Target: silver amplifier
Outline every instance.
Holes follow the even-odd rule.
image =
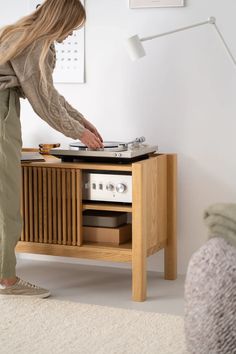
[[[95,172],[97,173],[89,172],[83,172],[83,200],[96,201],[119,202],[132,203],[132,175],[120,174],[105,173]]]

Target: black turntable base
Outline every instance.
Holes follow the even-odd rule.
[[[88,156],[74,156],[58,155],[57,153],[56,157],[60,158],[63,162],[75,162],[79,163],[79,162],[108,163],[112,163],[127,164],[150,158],[149,157],[149,155],[135,156],[137,157],[129,158],[116,157]]]

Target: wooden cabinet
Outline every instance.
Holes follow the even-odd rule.
[[[23,229],[21,239],[16,248],[16,252],[33,253],[58,256],[83,258],[119,262],[130,262],[132,266],[132,300],[137,301],[144,301],[146,297],[146,263],[147,257],[164,248],[165,260],[165,279],[176,279],[176,154],[154,154],[147,159],[130,164],[65,163],[51,156],[47,157],[44,163],[38,162],[22,164],[22,201]],[[132,241],[119,245],[112,245],[101,243],[84,242],[82,228],[82,212],[87,209],[121,211],[132,213]],[[132,174],[132,203],[128,204],[120,203],[112,203],[84,202],[82,198],[82,175],[85,170],[128,172]]]

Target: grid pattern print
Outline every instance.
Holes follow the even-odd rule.
[[[85,81],[84,68],[85,64],[84,51],[84,42],[85,38],[84,34],[84,30],[83,28],[75,32],[64,41],[61,43],[55,43],[56,53],[57,59],[53,77],[55,83],[84,83]],[[39,0],[30,0],[29,7],[31,12],[35,10],[43,1]],[[84,0],[80,2],[84,4]]]

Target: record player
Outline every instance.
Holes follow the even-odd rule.
[[[148,158],[150,154],[155,153],[159,147],[155,146],[151,146],[145,143],[145,137],[141,137],[129,142],[117,142],[107,141],[103,143],[104,147],[103,148],[94,150],[89,148],[85,145],[80,142],[75,142],[70,144],[68,149],[55,148],[50,150],[50,154],[57,157],[62,159],[63,162],[77,162],[81,161],[94,162],[106,162],[125,163],[129,163],[137,161]]]

